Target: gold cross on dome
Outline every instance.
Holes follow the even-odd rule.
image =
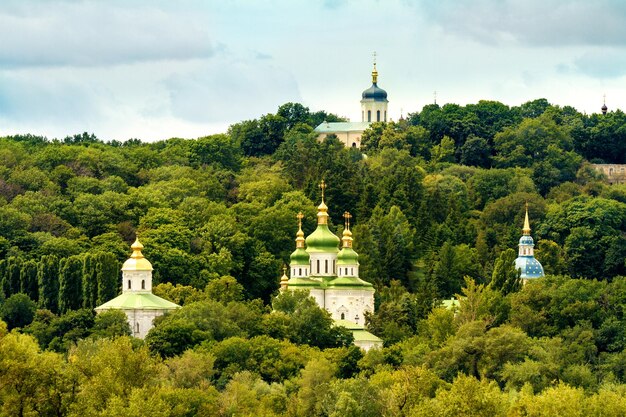
[[[321,188],[322,198],[322,202],[324,202],[325,190],[327,186],[324,180],[323,179],[319,185],[320,190]]]
[[[373,53],[373,62],[375,66],[376,64],[376,58],[377,54],[375,50]]]
[[[287,269],[286,265],[283,265],[283,275],[286,275],[286,271]]]
[[[349,230],[350,224],[350,220],[352,217],[352,216],[349,212],[345,211],[343,215],[344,219],[345,219],[346,229]]]
[[[302,226],[302,220],[304,216],[302,212],[299,212],[296,217],[297,217],[298,221],[299,228],[303,227]]]

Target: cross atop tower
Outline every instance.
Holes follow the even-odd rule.
[[[376,56],[377,54],[375,50],[373,53],[373,62],[375,66],[376,64]]]
[[[345,226],[346,230],[349,230],[350,226],[350,220],[352,217],[352,216],[348,211],[344,212],[343,216],[345,220]]]
[[[324,202],[325,192],[325,188],[326,190],[327,186],[324,180],[322,178],[321,184],[320,182],[319,187],[321,190],[322,198],[322,202]]]
[[[297,215],[299,229],[303,228],[302,227],[302,220],[304,216],[302,212],[299,212]]]

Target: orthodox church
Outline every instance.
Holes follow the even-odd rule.
[[[152,327],[155,318],[180,307],[176,304],[152,294],[152,265],[142,254],[143,245],[137,239],[131,247],[133,251],[130,257],[122,266],[122,285],[123,291],[121,295],[95,308],[98,314],[111,309],[121,310],[126,314],[133,336],[143,339]]]
[[[530,235],[531,229],[530,230],[528,211],[528,204],[526,204],[525,218],[522,232],[523,234],[519,241],[518,257],[516,258],[515,263],[516,268],[520,270],[522,283],[525,284],[530,280],[542,277],[544,276],[544,271],[541,264],[534,256],[534,243],[533,239]]]
[[[374,312],[374,291],[373,285],[359,278],[359,268],[358,255],[352,247],[353,240],[350,228],[350,213],[344,213],[345,225],[341,242],[341,250],[339,250],[340,239],[329,230],[328,223],[328,208],[324,201],[324,192],[326,185],[323,180],[320,185],[322,192],[322,201],[318,208],[316,230],[305,239],[302,229],[302,213],[298,213],[298,231],[296,235],[296,248],[290,257],[290,278],[285,273],[281,279],[281,291],[290,290],[307,290],[319,306],[327,310],[336,323],[351,330],[355,338],[355,345],[367,350],[372,347],[382,346],[382,340],[366,331],[364,327],[365,311]]]
[[[323,122],[313,130],[318,134],[318,140],[321,141],[329,135],[334,134],[347,147],[354,147],[359,148],[361,145],[361,138],[362,134],[369,126],[373,122],[387,122],[387,109],[388,105],[387,92],[378,86],[378,72],[376,68],[376,62],[374,62],[374,67],[372,73],[372,86],[362,92],[361,106],[362,122]]]

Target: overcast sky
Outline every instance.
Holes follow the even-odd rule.
[[[325,110],[356,120],[360,118],[360,93],[371,84],[372,51],[377,51],[379,86],[388,91],[390,118],[420,110],[437,96],[437,102],[465,104],[488,98],[512,105],[543,97],[558,105],[571,105],[586,113],[598,112],[605,93],[608,109],[626,108],[626,1],[618,0],[435,0],[245,0],[137,0],[2,0],[0,7],[0,135],[30,133],[59,138],[86,131],[106,140],[137,138],[148,141],[177,137],[192,138],[225,131],[230,124],[273,112],[284,102],[301,102],[312,110]]]

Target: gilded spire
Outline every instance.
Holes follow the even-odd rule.
[[[325,195],[325,190],[327,186],[324,180],[322,179],[321,184],[320,182],[319,187],[321,190],[322,201],[321,203],[318,207],[318,211],[317,215],[318,221],[318,225],[325,224],[329,223],[328,222],[328,208],[325,203],[324,199]]]
[[[284,264],[283,267],[283,274],[280,280],[280,283],[281,291],[283,291],[288,288],[288,283],[289,277],[288,279],[286,272],[287,268]]]
[[[144,258],[144,257],[141,251],[144,247],[137,238],[136,238],[135,242],[130,246],[133,251],[130,257],[134,259],[140,259]]]
[[[372,78],[372,82],[373,84],[377,84],[378,72],[377,73],[376,62],[376,52],[374,52],[373,55],[373,65]]]
[[[342,239],[342,247],[345,248],[351,248],[353,240],[351,231],[350,230],[350,220],[352,216],[349,212],[345,211],[343,216],[345,221],[343,234]]]
[[[529,236],[531,231],[529,223],[528,208],[528,204],[526,201],[525,206],[525,217],[523,231],[523,235],[528,236]]]
[[[304,216],[300,211],[297,215],[299,229],[296,235],[296,248],[304,248],[305,244],[304,233],[302,229],[302,220]]]

